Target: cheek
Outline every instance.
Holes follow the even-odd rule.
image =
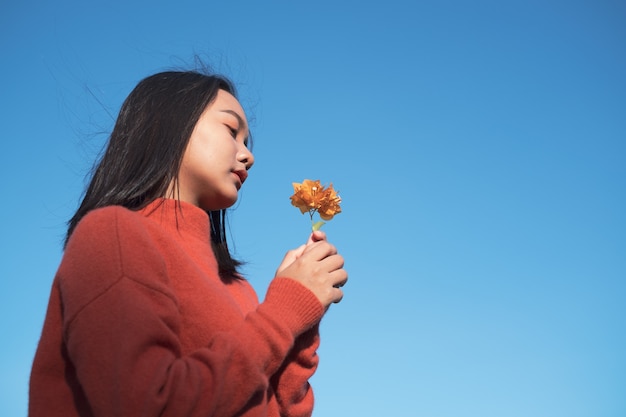
[[[207,175],[207,168],[211,165],[207,160],[207,155],[205,155],[202,148],[190,143],[190,144],[184,154],[182,159],[178,175],[180,183],[191,185],[200,178]]]
[[[191,140],[182,158],[181,168],[185,166],[191,170],[197,169],[199,167],[205,167],[210,166],[215,158],[214,152],[211,150],[213,149],[210,145],[209,141],[195,140]]]

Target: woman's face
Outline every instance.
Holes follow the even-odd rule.
[[[215,99],[205,110],[200,117],[192,133],[183,157],[176,186],[171,187],[172,196],[206,210],[218,210],[228,208],[236,202],[239,190],[247,177],[247,172],[254,162],[254,157],[246,146],[249,133],[245,114],[236,97],[220,89]]]

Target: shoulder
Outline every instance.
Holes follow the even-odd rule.
[[[120,206],[109,206],[93,210],[85,215],[77,225],[66,246],[64,258],[78,255],[82,258],[87,258],[92,261],[119,262],[126,254],[132,255],[139,250],[138,246],[145,247],[152,240],[144,217],[136,212]]]
[[[91,211],[84,216],[77,225],[68,242],[68,248],[76,244],[75,241],[83,243],[85,239],[90,240],[96,240],[116,237],[119,231],[125,228],[130,227],[134,229],[142,228],[143,224],[143,216],[136,212],[121,206],[106,206],[108,207],[99,208]]]
[[[163,255],[155,241],[149,223],[142,214],[120,206],[111,206],[91,211],[81,219],[68,242],[57,274],[63,294],[75,298],[79,298],[88,303],[124,279],[130,279],[140,285],[152,288],[164,293],[168,292],[168,279]]]
[[[109,264],[113,261],[118,262],[128,255],[132,255],[139,250],[138,245],[149,246],[152,239],[144,217],[136,212],[120,206],[110,206],[102,208],[95,209],[84,216],[77,225],[67,244],[64,255],[64,259],[77,257],[89,259],[91,263],[100,263],[105,262]]]

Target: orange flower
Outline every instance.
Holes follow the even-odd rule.
[[[319,180],[309,180],[305,179],[302,183],[293,183],[294,193],[290,198],[292,205],[300,209],[302,214],[308,212],[313,222],[313,213],[318,212],[321,218],[325,220],[330,220],[337,214],[341,212],[340,204],[341,199],[331,184],[326,188],[322,186]],[[313,229],[317,230],[324,222],[319,222],[313,225]]]
[[[341,199],[333,188],[331,183],[328,188],[324,191],[324,195],[320,202],[320,207],[318,208],[318,212],[321,218],[325,220],[329,220],[333,218],[337,214],[341,212],[341,206],[340,208]]]
[[[294,193],[295,194],[290,197],[292,205],[300,209],[302,214],[318,208],[320,194],[319,191],[323,189],[319,180],[315,181],[305,179],[302,184],[298,183],[293,183]]]

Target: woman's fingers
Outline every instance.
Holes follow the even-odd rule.
[[[340,288],[347,282],[348,276],[344,268],[344,258],[338,254],[335,246],[327,242],[323,232],[314,232],[311,236],[307,244],[288,252],[277,272],[277,276],[283,276],[291,278],[301,283],[312,291],[326,309],[330,304],[340,302],[343,297],[343,292]]]
[[[306,245],[302,245],[295,249],[288,251],[277,269],[277,274],[281,274],[279,273],[286,268],[294,262],[301,256],[305,249]]]
[[[320,260],[324,259],[329,256],[337,254],[337,250],[334,245],[331,244],[324,240],[323,241],[319,241],[306,245],[306,246],[301,256],[309,257],[315,260]]]
[[[348,276],[347,272],[343,267],[343,262],[340,268],[335,269],[328,273],[329,283],[335,288],[341,288],[346,284],[348,280]]]
[[[307,247],[316,243],[317,242],[326,241],[326,234],[321,231],[313,231],[309,237],[306,243],[297,248],[291,250],[287,252],[281,263],[277,269],[277,274],[291,264],[302,255],[304,251]]]

